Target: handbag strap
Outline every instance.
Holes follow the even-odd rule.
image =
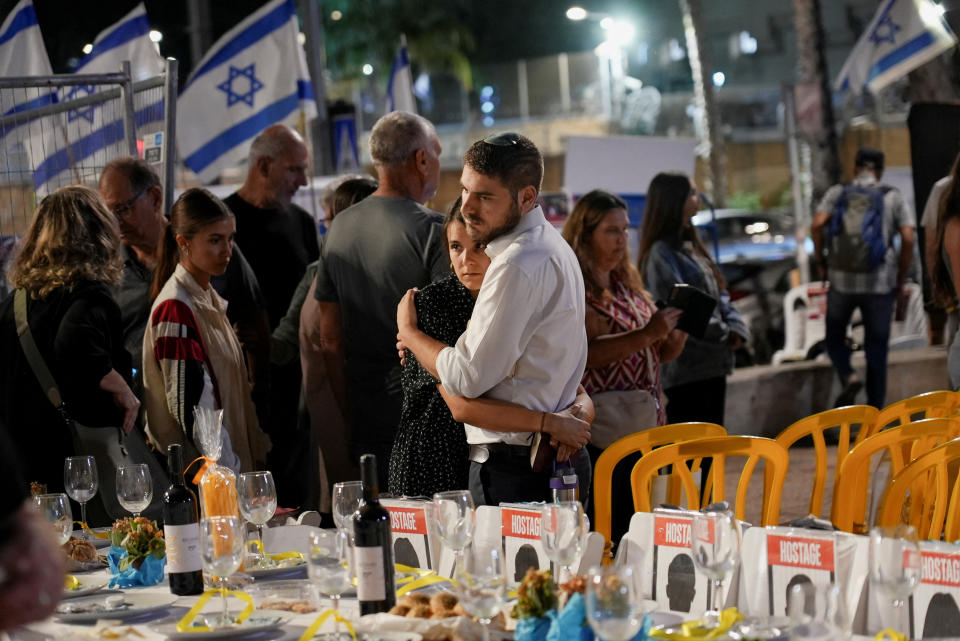
[[[22,350],[33,372],[44,391],[47,397],[57,410],[66,416],[66,409],[58,387],[37,346],[29,326],[27,316],[26,293],[22,288],[18,288],[14,295],[14,314],[17,332],[19,337]]]

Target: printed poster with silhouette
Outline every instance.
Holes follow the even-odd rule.
[[[676,512],[668,514],[653,513],[653,524],[652,568],[654,573],[651,598],[657,602],[659,610],[682,615],[698,615],[710,608],[713,587],[707,576],[696,571],[691,553],[692,517],[688,514]],[[723,585],[729,592],[730,579]],[[706,534],[712,540],[712,531]]]
[[[779,534],[767,533],[766,539],[767,573],[767,613],[771,616],[786,616],[790,592],[795,585],[804,588],[804,612],[810,616],[816,616],[816,605],[814,588],[834,583],[837,563],[834,538],[790,534]]]
[[[393,499],[383,499],[381,502],[390,514],[395,563],[421,569],[433,569],[435,565],[435,557],[438,552],[434,533],[426,512],[433,505],[424,501]]]
[[[909,610],[910,638],[922,639],[960,636],[960,564],[960,552],[955,545],[940,543],[921,543],[922,577],[909,601]]]
[[[550,569],[551,563],[543,548],[540,538],[541,514],[539,509],[525,509],[517,507],[500,506],[500,526],[508,583],[511,588],[518,586],[529,567],[543,570]]]

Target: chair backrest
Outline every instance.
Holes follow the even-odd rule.
[[[668,444],[709,437],[724,436],[727,432],[722,426],[711,423],[690,422],[665,425],[634,433],[617,440],[606,448],[597,460],[593,473],[594,530],[603,534],[606,541],[610,541],[612,529],[612,482],[613,472],[618,462],[628,455],[638,452],[645,455],[655,448]]]
[[[908,511],[907,522],[914,525],[920,540],[939,540],[954,541],[960,538],[960,476],[956,472],[957,463],[960,459],[960,440],[955,440],[944,444],[922,455],[893,477],[884,495],[877,525],[896,525],[903,520],[904,511]],[[907,500],[907,492],[911,492],[911,499]],[[915,496],[919,490],[922,496]]]
[[[631,482],[636,511],[651,511],[649,496],[650,483],[661,467],[672,465],[672,474],[678,477],[689,505],[698,505],[700,493],[687,465],[688,461],[710,457],[712,462],[708,478],[702,480],[707,490],[704,494],[703,505],[724,500],[725,459],[730,456],[742,456],[747,457],[740,476],[734,504],[734,512],[737,519],[744,520],[747,491],[750,479],[759,460],[764,459],[764,486],[761,525],[765,526],[778,524],[781,494],[788,467],[788,454],[785,448],[773,439],[747,436],[725,436],[701,439],[663,446],[643,456],[632,469]]]
[[[788,449],[802,438],[809,436],[813,439],[816,461],[816,466],[808,513],[820,517],[828,467],[828,453],[824,432],[831,429],[839,429],[834,476],[835,480],[843,461],[850,448],[851,425],[860,424],[860,430],[870,430],[879,411],[875,408],[864,404],[833,409],[812,415],[795,422],[780,433],[775,440]]]
[[[842,463],[834,488],[831,519],[837,528],[844,531],[862,534],[868,532],[867,496],[870,486],[871,460],[874,455],[886,450],[889,455],[891,478],[919,456],[960,435],[960,418],[931,418],[908,423],[885,430],[866,439],[851,450]]]
[[[858,433],[855,443],[857,445],[867,438],[887,428],[892,422],[897,421],[902,425],[913,421],[916,414],[923,414],[919,418],[932,418],[948,416],[957,409],[958,401],[957,393],[950,391],[934,391],[921,394],[892,403],[881,410],[869,433],[863,429]]]

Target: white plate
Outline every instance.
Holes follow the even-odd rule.
[[[173,640],[180,641],[195,639],[226,639],[239,638],[278,629],[290,622],[292,618],[289,612],[263,610],[257,611],[241,624],[233,627],[203,631],[196,631],[178,632],[177,627],[178,619],[169,619],[149,626],[152,630]],[[216,615],[216,612],[211,611],[207,614]]]
[[[391,631],[379,631],[372,633],[362,633],[360,636],[366,641],[421,641],[423,637],[421,634],[413,632]]]
[[[68,589],[64,589],[62,597],[63,600],[75,598],[92,594],[104,588],[109,583],[106,581],[93,579],[82,577],[77,577],[79,584],[78,588],[72,590]]]
[[[307,564],[305,561],[297,565],[282,567],[275,567],[263,569],[245,569],[244,573],[256,579],[263,580],[268,580],[298,576],[306,576],[307,568]]]
[[[121,609],[117,609],[75,612],[68,612],[69,608],[81,607],[87,603],[95,603],[104,604],[107,597],[102,595],[70,600],[62,603],[58,606],[54,616],[58,620],[69,623],[94,622],[101,619],[126,619],[165,609],[171,606],[179,598],[173,595],[159,595],[126,593],[121,595],[109,595],[112,596],[122,596],[124,600],[129,606]]]

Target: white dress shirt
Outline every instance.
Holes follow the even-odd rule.
[[[471,398],[482,396],[512,402],[533,410],[553,412],[572,404],[583,374],[587,356],[587,342],[585,330],[585,291],[581,269],[573,251],[537,206],[523,215],[516,229],[488,243],[486,250],[492,261],[486,273],[467,329],[453,347],[446,347],[437,356],[436,366],[442,383],[450,394]],[[501,442],[518,445],[530,444],[533,436],[528,432],[497,432],[466,425],[467,442],[473,444]]]

